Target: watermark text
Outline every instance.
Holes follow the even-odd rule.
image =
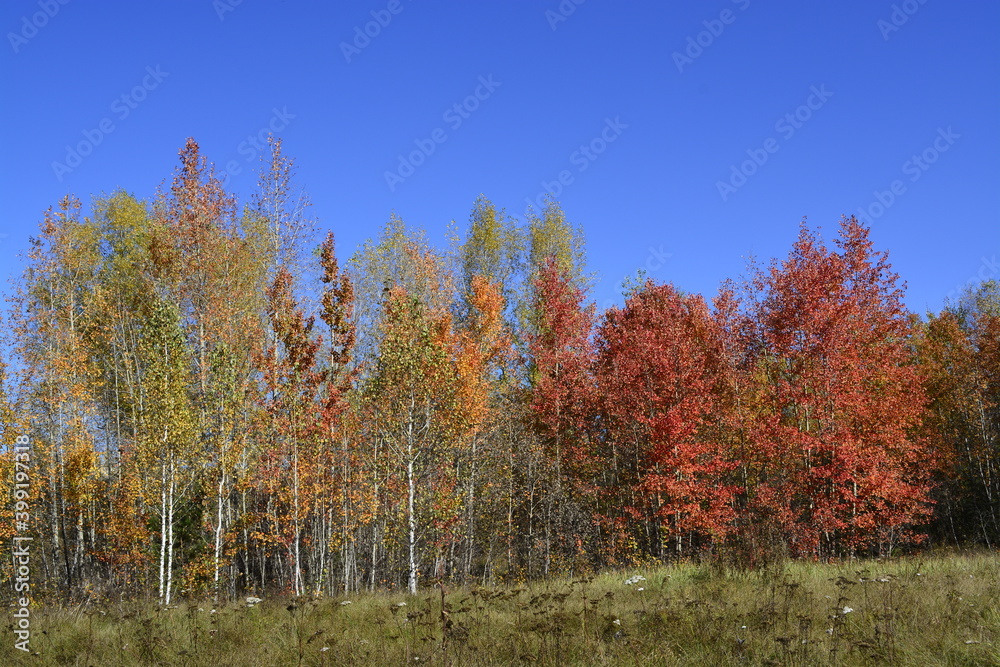
[[[950,125],[946,128],[938,128],[938,133],[934,140],[924,150],[914,154],[902,164],[901,169],[902,175],[907,176],[910,183],[915,182],[921,178],[940,157],[943,153],[948,151],[961,136],[954,132]],[[896,202],[898,198],[907,192],[907,184],[901,179],[894,179],[885,190],[876,189],[873,193],[874,200],[867,205],[860,208],[854,215],[869,224],[883,216],[888,209]]]
[[[30,638],[30,601],[31,561],[30,544],[34,538],[27,534],[31,528],[29,499],[30,493],[30,463],[29,438],[23,434],[16,439],[14,449],[15,468],[14,475],[14,513],[16,533],[13,539],[12,555],[15,569],[14,590],[16,594],[13,629],[16,640],[13,647],[28,653]]]
[[[671,56],[679,73],[683,73],[685,68],[695,62],[723,33],[727,26],[735,22],[737,15],[732,9],[726,8],[720,12],[718,18],[707,19],[701,22],[704,29],[694,35],[688,36],[683,51],[674,51]],[[740,11],[744,11],[750,6],[750,0],[732,0],[733,4],[737,5]]]
[[[68,174],[80,166],[85,158],[93,153],[94,149],[102,143],[116,128],[115,122],[111,116],[106,116],[98,122],[94,128],[82,130],[83,139],[72,145],[65,145],[66,154],[63,161],[54,161],[50,164],[59,183]],[[110,110],[119,121],[124,121],[146,99],[150,92],[157,88],[170,73],[165,72],[158,66],[146,66],[146,73],[139,84],[111,101]]]
[[[450,136],[442,126],[431,131],[427,137],[414,139],[415,149],[405,154],[399,153],[396,169],[384,171],[384,178],[389,189],[392,193],[423,164]],[[463,124],[480,107],[481,103],[488,99],[502,83],[494,79],[492,74],[478,77],[478,84],[472,93],[446,109],[442,115],[442,119],[452,131],[458,130]]]
[[[621,121],[620,116],[613,118],[605,118],[603,127],[598,134],[589,141],[581,145],[569,155],[569,161],[577,173],[583,173],[606,151],[609,145],[617,140],[629,125]],[[558,199],[565,187],[572,184],[576,177],[571,169],[563,169],[550,181],[542,180],[540,184],[541,190],[532,198],[525,198],[526,206],[524,214],[527,219],[532,209],[541,210],[545,208],[545,203],[548,196]]]
[[[41,10],[33,13],[30,17],[26,15],[22,18],[19,32],[8,32],[8,40],[15,54],[27,43],[38,34],[39,30],[46,26],[50,20],[56,16],[60,10],[61,6],[66,4],[71,0],[39,0],[37,4]]]
[[[729,197],[745,184],[781,147],[780,141],[772,136],[764,140],[760,148],[750,148],[745,151],[749,158],[736,165],[731,165],[730,177],[725,181],[717,181],[716,188],[723,202],[727,201]],[[818,87],[814,85],[810,87],[810,94],[802,105],[778,119],[774,124],[774,128],[784,141],[789,140],[834,94],[827,90],[824,83]]]

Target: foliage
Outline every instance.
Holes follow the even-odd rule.
[[[622,306],[599,314],[589,301],[584,238],[554,200],[520,226],[484,196],[474,202],[466,235],[443,251],[395,215],[343,265],[331,234],[320,240],[280,141],[272,139],[262,165],[260,192],[246,205],[227,192],[195,141],[185,142],[174,177],[148,201],[120,191],[94,199],[89,210],[69,196],[45,213],[10,300],[7,335],[11,356],[0,365],[0,461],[10,470],[10,443],[24,433],[31,441],[33,535],[44,580],[35,592],[77,601],[100,595],[156,599],[162,607],[203,595],[221,604],[250,593],[320,595],[404,587],[417,596],[423,581],[503,584],[606,566],[708,560],[722,567],[766,568],[786,554],[817,559],[896,554],[928,542],[995,545],[1000,538],[1000,302],[997,282],[984,282],[924,321],[904,309],[900,280],[857,219],[843,219],[833,248],[804,224],[786,259],[752,269],[748,281],[725,284],[713,300],[653,281],[635,285]],[[9,511],[0,534],[11,536]],[[543,655],[533,642],[524,654]]]

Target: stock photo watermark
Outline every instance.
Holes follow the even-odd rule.
[[[587,0],[561,0],[555,10],[549,9],[545,11],[544,15],[552,31],[554,31],[558,28],[559,24],[566,21],[576,10],[581,5]]]
[[[888,41],[892,33],[901,29],[909,20],[914,15],[918,12],[921,7],[928,0],[904,0],[904,2],[892,5],[890,14],[888,20],[884,19],[879,19],[876,24],[883,37],[884,41]]]
[[[58,14],[62,6],[68,4],[71,0],[39,0],[37,4],[40,10],[22,17],[20,28],[18,32],[8,32],[8,40],[15,54],[32,39]]]
[[[606,151],[609,145],[617,140],[629,125],[621,121],[620,116],[613,118],[605,118],[603,127],[595,137],[580,146],[569,155],[569,162],[575,169],[576,173],[583,173]],[[540,181],[540,190],[533,198],[529,197],[525,198],[526,206],[523,216],[527,217],[531,209],[538,210],[544,209],[547,196],[559,197],[565,188],[573,183],[576,177],[571,169],[561,169],[551,181],[544,180]]]
[[[661,243],[658,247],[649,246],[648,250],[648,254],[643,264],[636,266],[635,270],[630,275],[626,275],[614,285],[614,289],[620,293],[624,293],[630,282],[639,283],[644,282],[649,275],[657,272],[665,266],[668,259],[672,257],[672,253],[664,252],[664,247]],[[614,306],[614,300],[608,298],[602,305],[603,309],[607,310]]]
[[[399,153],[396,170],[384,172],[384,178],[391,193],[417,170],[450,136],[443,127],[437,127],[425,138],[414,139],[415,149],[404,155]],[[493,79],[493,74],[478,77],[478,84],[472,93],[446,109],[442,115],[442,119],[453,132],[458,130],[467,119],[503,84]]]
[[[220,21],[224,21],[227,13],[235,11],[236,7],[242,4],[243,0],[213,0],[212,5]]]
[[[98,121],[95,128],[82,130],[83,139],[72,145],[66,145],[66,154],[62,161],[53,161],[51,165],[54,174],[59,182],[68,174],[80,166],[85,158],[93,153],[94,149],[102,143],[116,128],[114,119],[109,115]],[[150,92],[156,89],[169,74],[161,70],[161,66],[146,66],[146,74],[138,85],[117,97],[110,103],[110,110],[119,122],[126,120],[137,107],[146,99]]]
[[[16,532],[12,541],[12,555],[15,568],[14,577],[14,592],[16,593],[13,629],[15,638],[14,647],[28,653],[31,633],[30,605],[31,567],[31,558],[30,545],[33,539],[29,534],[30,528],[30,439],[24,434],[16,439],[14,447],[14,488],[13,493],[15,526]]]
[[[745,151],[749,158],[736,165],[731,165],[730,175],[727,181],[717,181],[716,186],[722,201],[726,202],[730,196],[747,183],[749,179],[782,147],[780,141],[772,136],[764,140],[760,148],[750,148]],[[803,125],[811,119],[814,113],[824,106],[833,93],[827,90],[824,83],[818,87],[814,85],[810,87],[810,94],[804,103],[791,112],[787,113],[775,122],[774,128],[784,142],[790,140]]]
[[[985,284],[989,280],[997,278],[1000,274],[1000,263],[998,263],[997,255],[995,254],[989,258],[982,256],[981,263],[977,273],[969,278],[965,283],[958,285],[946,295],[946,302],[952,302],[962,297],[965,292],[972,289],[977,285]]]
[[[384,9],[370,10],[371,19],[362,25],[355,26],[351,41],[341,41],[339,47],[347,63],[351,63],[353,58],[357,56],[373,42],[392,21],[394,17],[401,13],[405,8],[401,0],[389,0]]]
[[[674,63],[680,73],[702,55],[723,33],[727,26],[735,22],[737,15],[732,9],[726,8],[720,12],[718,18],[707,19],[701,22],[705,29],[694,35],[688,35],[683,51],[673,51],[672,58]],[[744,11],[750,6],[750,0],[731,0],[733,4],[737,5],[740,11]]]
[[[914,154],[902,164],[901,169],[902,174],[908,177],[908,181],[912,183],[920,179],[943,154],[948,151],[962,135],[955,133],[949,125],[948,128],[938,128],[937,135],[928,147],[918,153]],[[877,189],[873,191],[874,200],[867,205],[859,208],[855,215],[869,224],[883,216],[888,209],[893,206],[898,198],[907,192],[907,186],[903,179],[894,179],[885,190]]]
[[[279,110],[277,107],[272,108],[272,114],[269,120],[254,133],[248,135],[238,144],[236,151],[238,155],[243,156],[243,160],[231,159],[226,161],[221,181],[223,187],[228,187],[232,177],[240,175],[244,169],[244,165],[249,163],[256,157],[266,151],[268,135],[279,133],[287,128],[296,115],[289,112],[286,105]]]

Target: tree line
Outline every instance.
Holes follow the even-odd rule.
[[[86,217],[81,202],[68,196],[45,214],[9,301],[0,413],[4,495],[13,498],[15,438],[27,434],[31,443],[31,505],[36,591],[76,598],[88,595],[151,596],[166,604],[182,596],[284,592],[303,594],[417,586],[436,579],[494,582],[675,559],[704,558],[750,568],[787,556],[815,558],[886,555],[934,544],[995,544],[1000,537],[1000,285],[980,283],[939,313],[918,317],[903,306],[903,285],[861,222],[844,217],[831,247],[804,222],[786,259],[750,266],[748,279],[724,282],[713,299],[639,277],[629,286],[624,305],[599,314],[590,301],[583,234],[552,200],[521,225],[482,196],[474,203],[468,226],[441,249],[395,216],[342,266],[331,233],[321,238],[279,140],[271,140],[256,194],[242,205],[225,189],[193,140],[186,141],[173,180],[147,201],[121,191],[95,198]],[[6,551],[15,532],[13,503],[4,502],[0,531]],[[0,569],[12,595],[11,558]]]

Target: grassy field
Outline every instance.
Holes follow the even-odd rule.
[[[12,638],[0,650],[0,664],[134,666],[145,665],[484,665],[522,664],[665,665],[1000,665],[1000,557],[997,553],[828,564],[790,562],[767,571],[729,573],[696,564],[631,570],[575,579],[556,579],[508,588],[460,588],[443,593],[432,587],[413,597],[403,594],[357,594],[339,598],[311,599],[272,598],[250,606],[245,600],[212,607],[211,601],[186,602],[161,611],[149,603],[35,609],[32,618],[31,656],[12,648]]]

